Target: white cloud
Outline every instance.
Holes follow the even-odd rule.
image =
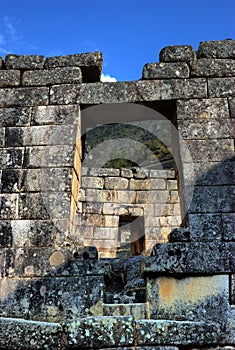
[[[101,74],[101,81],[104,82],[115,82],[118,80],[114,77],[112,77],[108,74]]]

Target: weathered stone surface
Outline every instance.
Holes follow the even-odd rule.
[[[104,179],[100,177],[91,177],[87,176],[89,177],[83,177],[82,180],[82,187],[85,188],[95,188],[100,189],[104,188]]]
[[[209,99],[201,99],[179,100],[177,102],[177,119],[201,120],[213,119],[217,121],[225,119],[230,117],[228,105],[228,102],[226,98],[211,98]]]
[[[164,48],[160,51],[159,58],[160,62],[187,62],[192,66],[193,66],[196,59],[196,55],[194,50],[193,50],[192,46],[188,45],[181,45],[179,46],[168,46]]]
[[[212,323],[196,322],[187,322],[159,320],[136,320],[136,330],[138,335],[138,339],[137,341],[138,345],[155,345],[159,344],[164,345],[186,345],[195,344],[200,345],[209,343],[210,344],[216,344],[219,342],[220,336],[218,329],[216,325]]]
[[[192,213],[209,213],[234,212],[235,206],[234,200],[234,196],[235,186],[209,186],[205,187],[201,186],[196,186],[194,189],[192,201],[190,205],[189,212]]]
[[[209,78],[208,81],[208,87],[209,97],[221,97],[234,96],[235,94],[235,77],[229,77],[227,78]]]
[[[7,71],[6,70],[2,70],[1,72],[0,70],[0,87],[7,87],[20,85],[20,71],[11,70]]]
[[[120,174],[120,170],[119,169],[105,168],[89,168],[89,175],[92,176],[96,176],[102,177],[112,176],[110,177],[117,176],[117,178]]]
[[[185,149],[181,149],[181,154],[182,162],[187,162],[191,163],[192,161],[197,163],[210,162],[219,162],[217,161],[224,162],[230,159],[234,156],[234,152],[233,139],[221,139],[197,140],[189,140],[183,141],[187,148]],[[186,153],[186,150],[189,151],[189,153]]]
[[[10,54],[5,56],[5,63],[6,69],[17,69],[24,70],[39,69],[43,69],[44,57],[39,55],[16,55]]]
[[[187,64],[185,63],[173,63],[175,62],[170,63],[166,63],[160,62],[162,63],[149,63],[144,66],[142,74],[142,79],[154,79],[175,78],[188,78],[189,76],[189,68]]]
[[[132,317],[109,317],[92,317],[76,320],[72,322],[67,322],[66,324],[67,342],[68,346],[73,346],[84,348],[99,348],[104,346],[107,347],[130,346],[134,344],[134,325]],[[102,330],[102,333],[99,331]]]
[[[135,320],[136,319],[147,319],[147,305],[144,303],[136,303],[132,304],[104,304],[104,316],[133,316]]]
[[[114,177],[106,177],[104,185],[105,185],[105,189],[117,189],[124,190],[128,188],[129,181],[126,179]]]
[[[190,238],[193,240],[201,242],[206,241],[222,241],[222,234],[223,230],[222,225],[222,219],[221,214],[189,214],[189,222]]]
[[[0,328],[1,330],[0,345],[2,349],[9,349],[16,350],[20,348],[29,350],[31,349],[35,349],[42,350],[40,349],[56,350],[60,349],[62,342],[62,328],[60,324],[56,323],[34,322],[26,320],[7,318],[0,318]]]
[[[180,134],[184,140],[187,139],[197,140],[198,139],[208,139],[206,140],[213,139],[213,140],[220,139],[233,138],[235,133],[234,128],[235,130],[235,121],[232,119],[222,119],[218,120],[210,119],[195,119],[188,120],[190,119],[182,119],[178,120],[178,129]]]
[[[194,79],[187,79],[158,80],[154,81],[150,80],[131,82],[103,83],[74,85],[52,86],[51,91],[51,103],[56,104],[72,104],[76,103],[85,104],[90,104],[128,102],[130,102],[164,100],[180,98],[203,98],[207,97],[207,89],[206,80],[202,78],[198,78]]]
[[[56,68],[48,70],[36,71],[27,71],[23,73],[22,78],[22,85],[27,86],[40,86],[58,84],[82,83],[82,76],[81,71],[79,67],[66,67],[64,68]]]
[[[156,244],[153,249],[152,257],[147,257],[143,260],[142,267],[142,273],[147,275],[164,273],[164,275],[177,274],[181,275],[184,274],[196,275],[201,274],[211,274],[226,273],[234,271],[235,267],[234,250],[235,248],[234,243],[206,242],[208,243],[191,242],[183,243],[176,243]]]
[[[0,216],[2,220],[11,219],[16,219],[18,215],[18,195],[14,194],[1,194],[0,197]]]
[[[95,82],[100,80],[101,71],[102,69],[102,62],[103,60],[101,52],[93,52],[89,53],[77,54],[72,55],[51,57],[47,58],[45,62],[45,68],[65,67],[69,67],[71,66],[76,67],[80,67],[82,71],[83,82]]]
[[[184,177],[187,183],[192,183],[192,185],[207,186],[212,184],[215,185],[235,185],[235,163],[232,158],[227,161],[221,162],[212,162],[194,163],[193,165],[189,163],[183,163],[183,169]],[[192,171],[193,168],[193,173]]]
[[[194,277],[187,277],[178,279],[173,277],[160,277],[147,280],[147,299],[150,304],[150,319],[176,320],[203,321],[219,323],[223,326],[225,325],[228,317],[230,307],[228,303],[228,276],[224,275],[216,275],[218,276]]]
[[[223,239],[226,241],[235,241],[235,213],[223,213],[222,216],[223,235]]]
[[[219,77],[234,76],[235,74],[235,61],[233,60],[223,59],[202,59],[204,58],[197,60],[195,66],[192,70],[191,72],[191,76],[200,77],[204,76],[205,77]]]
[[[32,109],[28,107],[24,107],[24,108],[19,107],[17,108],[6,108],[0,109],[0,125],[3,126],[26,126],[30,124],[30,120]]]
[[[0,165],[2,169],[7,168],[21,168],[23,164],[24,152],[23,148],[3,148],[5,149],[0,149]]]
[[[12,88],[0,89],[0,107],[5,107],[18,106],[20,107],[25,106],[48,105],[49,101],[49,89],[45,87],[36,87],[32,88]]]
[[[9,221],[2,221],[0,224],[0,247],[2,248],[11,247],[12,245],[12,239],[13,237],[11,225]]]
[[[235,118],[235,98],[230,98],[228,99],[229,103],[230,114],[231,118]]]
[[[212,41],[200,42],[197,54],[198,59],[199,58],[235,58],[235,40],[220,40],[216,41]]]
[[[40,125],[51,124],[55,125],[60,124],[64,125],[69,124],[75,124],[79,123],[79,110],[80,112],[79,106],[75,105],[69,105],[64,106],[42,106],[34,107],[32,110],[32,114],[31,125]]]

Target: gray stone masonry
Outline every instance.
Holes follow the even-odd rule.
[[[234,154],[235,122],[235,40],[200,42],[197,52],[191,45],[168,46],[162,49],[155,61],[145,63],[138,81],[101,82],[102,52],[83,53],[45,58],[40,55],[8,55],[0,61],[0,350],[27,350],[36,349],[61,350],[80,349],[95,350],[235,350],[235,159]],[[145,167],[139,166],[127,169],[98,168],[106,165],[93,150],[85,168],[84,132],[98,124],[128,121],[135,127],[141,120],[153,129],[149,122],[150,111],[154,111],[156,125],[154,129],[172,154],[172,158],[146,163]],[[134,132],[128,144],[134,158]],[[122,113],[117,113],[119,107],[133,107]],[[169,125],[169,131],[161,130],[165,120]],[[109,162],[109,148],[102,154]]]

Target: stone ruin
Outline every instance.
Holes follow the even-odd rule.
[[[191,46],[168,46],[160,51],[160,63],[145,64],[141,80],[128,82],[101,82],[102,54],[98,52],[56,57],[6,55],[4,62],[0,58],[0,249],[1,272],[0,287],[0,349],[121,349],[152,350],[235,349],[235,194],[234,181],[235,93],[235,40],[201,42],[196,53]],[[84,155],[84,136],[89,128],[95,128],[97,124],[120,123],[136,123],[147,129],[149,118],[156,121],[151,132],[158,130],[157,137],[161,139],[164,127],[157,128],[164,119],[171,127],[169,148],[174,161],[169,168],[155,160],[155,166],[139,164],[129,169],[106,167],[110,145],[116,146],[114,139],[100,153],[97,148],[91,157]],[[117,142],[128,150],[135,149],[132,142]]]

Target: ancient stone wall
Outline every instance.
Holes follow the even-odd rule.
[[[145,64],[141,80],[130,82],[100,83],[102,56],[100,52],[57,57],[7,55],[0,63],[0,257],[1,264],[0,293],[0,349],[158,349],[173,350],[235,346],[234,287],[235,259],[234,155],[235,115],[235,40],[200,42],[197,54],[191,46],[168,46],[160,51],[160,62]],[[83,163],[82,128],[90,114],[84,113],[92,106],[118,105],[145,106],[163,115],[172,123],[172,152],[175,162],[174,170],[146,170],[141,167],[134,169],[105,169],[100,166],[85,168]],[[144,241],[132,234],[140,227]],[[121,223],[130,223],[127,230]],[[110,117],[105,115],[103,123]]]

